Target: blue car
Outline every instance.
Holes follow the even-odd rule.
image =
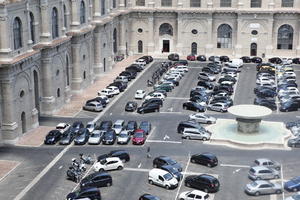
[[[300,191],[300,176],[296,177],[286,182],[285,183],[284,185],[284,189],[290,192],[293,192]]]

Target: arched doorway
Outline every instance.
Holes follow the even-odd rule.
[[[26,131],[26,117],[25,112],[22,112],[21,117],[22,132],[23,133],[27,132]]]
[[[38,111],[40,111],[39,104],[39,98],[40,100],[39,93],[39,83],[38,74],[36,70],[33,71],[34,79],[34,93],[35,107]],[[41,112],[39,112],[37,112],[39,113]]]
[[[161,49],[162,47],[162,53],[166,52],[170,52],[171,51],[171,47],[173,34],[173,28],[170,24],[166,23],[164,23],[160,25],[159,30],[159,36],[160,36],[162,40],[162,44]]]
[[[118,49],[117,48],[117,32],[116,27],[113,31],[113,52],[116,53],[117,53]]]
[[[194,41],[191,45],[191,54],[196,55],[197,55],[197,43],[195,42]]]
[[[103,67],[105,73],[106,70],[106,58],[104,58],[103,61]]]
[[[257,44],[255,43],[251,43],[250,50],[250,56],[257,56]]]
[[[143,43],[140,39],[138,42],[138,53],[143,53]]]

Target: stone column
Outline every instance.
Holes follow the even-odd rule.
[[[101,61],[101,49],[102,45],[101,40],[101,33],[100,28],[101,27],[97,26],[94,31],[94,72],[96,76],[99,76],[104,70]]]
[[[9,31],[6,30],[9,30],[8,20],[6,7],[4,8],[0,8],[1,13],[0,14],[0,33],[1,31],[0,38],[0,57],[2,61],[10,51],[11,52],[10,44],[9,35]]]
[[[212,15],[210,15],[207,19],[207,44],[205,46],[205,52],[206,56],[208,56],[212,54],[213,48],[214,44],[213,46],[213,35],[214,37],[213,30],[213,22]]]
[[[101,13],[100,0],[94,0],[94,11],[93,15],[94,19],[99,19],[99,18],[101,15]]]
[[[13,80],[3,80],[1,84],[2,88],[2,136],[4,140],[11,140],[15,139],[18,135],[17,132],[18,125],[16,121],[15,120],[16,118],[15,113],[16,113],[14,105],[15,105],[15,97],[13,93]]]
[[[120,54],[124,54],[125,56],[126,47],[126,43],[125,45],[126,41],[125,39],[126,29],[126,24],[127,26],[126,20],[124,16],[123,17],[122,15],[121,20],[119,23],[119,44],[118,42],[119,48],[118,47],[119,51]]]
[[[53,95],[53,90],[52,85],[53,87],[52,74],[52,59],[53,58],[50,57],[42,59],[41,64],[41,78],[42,88],[41,107],[41,113],[46,115],[50,115],[53,114],[55,108],[54,105],[55,101],[55,97]]]
[[[277,37],[273,38],[274,36],[273,31],[274,33],[274,28],[273,30],[274,24],[274,19],[272,13],[269,19],[268,18],[267,31],[268,29],[267,45],[265,50],[265,54],[267,58],[268,57],[272,56],[273,52],[273,44],[275,39],[277,39]]]
[[[300,55],[300,32],[297,31],[298,37],[297,45],[296,50],[296,56],[299,57]],[[300,19],[297,24],[298,29],[296,30],[299,30],[300,26]]]
[[[153,15],[149,17],[148,20],[148,54],[153,54],[155,50],[154,48],[155,44],[154,37],[154,19]],[[143,42],[146,43],[147,39],[146,41]]]
[[[72,82],[71,86],[72,90],[77,90],[77,91],[81,90],[82,79],[81,75],[80,62],[80,45],[79,43],[75,43],[71,45],[72,57]]]
[[[26,22],[28,28],[27,41],[27,45],[28,43],[29,47],[31,47],[33,43],[33,41],[31,37],[31,30],[32,32],[30,24],[29,7],[28,9],[29,6],[27,1],[26,6],[26,10],[24,12],[26,16],[26,20],[27,24]]]
[[[125,0],[119,0],[119,5],[118,6],[120,10],[124,10],[125,6]]]
[[[275,5],[274,0],[269,0],[268,7],[270,9],[274,9],[275,7]]]
[[[182,0],[177,0],[177,5],[173,5],[175,8],[177,6],[179,8],[183,8],[183,4]],[[173,2],[174,4],[174,1]]]
[[[71,11],[72,15],[70,16],[72,16],[71,23],[71,29],[72,31],[76,31],[80,25],[79,17],[79,13],[77,12],[79,12],[77,2],[76,0],[71,0]]]
[[[183,22],[182,15],[180,14],[178,14],[177,25],[177,43],[176,47],[177,49],[176,51],[182,54],[186,53],[187,52],[183,52],[183,48],[182,39],[183,36],[182,31],[184,31],[184,28],[181,26],[183,26]]]
[[[40,41],[43,43],[50,43],[51,39],[51,35],[50,28],[51,23],[45,23],[46,22],[50,22],[51,19],[49,19],[48,1],[46,0],[42,0],[41,3],[41,20],[43,23],[41,23],[41,30]]]
[[[242,20],[238,14],[237,22],[236,23],[236,27],[237,25],[236,29],[232,29],[237,31],[236,32],[235,35],[237,36],[233,38],[236,38],[235,47],[235,55],[233,55],[234,57],[239,58],[242,56],[242,44],[241,40],[242,32],[241,27],[242,29]]]

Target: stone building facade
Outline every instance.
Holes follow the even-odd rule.
[[[165,56],[172,52],[178,52],[182,57],[191,53],[207,55],[228,55],[232,57],[239,57],[245,55],[273,57],[277,55],[288,57],[300,56],[299,12],[300,0],[149,0],[32,0],[0,0],[0,141],[13,143],[21,135],[39,124],[38,119],[39,115],[51,115],[69,101],[72,94],[80,92],[89,85],[105,71],[110,70],[114,65],[114,59],[117,55],[148,54],[156,56]]]

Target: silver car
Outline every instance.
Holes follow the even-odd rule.
[[[286,200],[300,200],[300,192],[298,193],[293,195],[285,199]]]
[[[199,139],[205,141],[210,139],[211,135],[212,134],[203,128],[199,129],[195,128],[185,128],[182,135],[182,138],[191,139]]]
[[[216,80],[216,76],[208,73],[202,72],[200,72],[198,78],[198,79],[210,81],[215,81]]]
[[[257,166],[263,166],[274,169],[279,170],[281,169],[281,167],[280,163],[277,162],[267,158],[259,158],[255,160],[254,163]]]
[[[86,103],[83,107],[84,110],[94,111],[99,112],[103,110],[103,107],[101,103],[100,105],[100,103],[96,101],[94,101]]]
[[[104,131],[96,130],[94,130],[90,135],[88,142],[90,144],[100,144],[104,134]]]
[[[123,120],[116,120],[116,121],[113,125],[112,129],[114,129],[117,135],[124,129],[125,121]]]
[[[209,104],[207,108],[210,110],[214,111],[223,112],[227,112],[228,107],[227,104],[223,103],[216,103],[212,104]]]
[[[251,167],[248,174],[248,177],[253,180],[268,179],[276,179],[280,178],[280,176],[279,171],[278,171],[274,169],[269,168],[262,166],[254,166],[256,167]]]
[[[282,188],[280,184],[276,183],[271,183],[270,181],[260,180],[256,180],[258,181],[254,181],[246,185],[245,190],[246,193],[250,195],[253,195],[258,196],[264,194],[278,194],[282,193]]]
[[[212,124],[216,123],[216,118],[209,116],[205,115],[202,113],[195,113],[197,114],[193,114],[189,115],[189,119],[192,120],[194,120],[199,123]]]
[[[124,131],[121,131],[119,135],[117,137],[117,143],[120,144],[128,144],[129,140],[130,142],[131,137],[128,131],[126,130],[122,130]]]

